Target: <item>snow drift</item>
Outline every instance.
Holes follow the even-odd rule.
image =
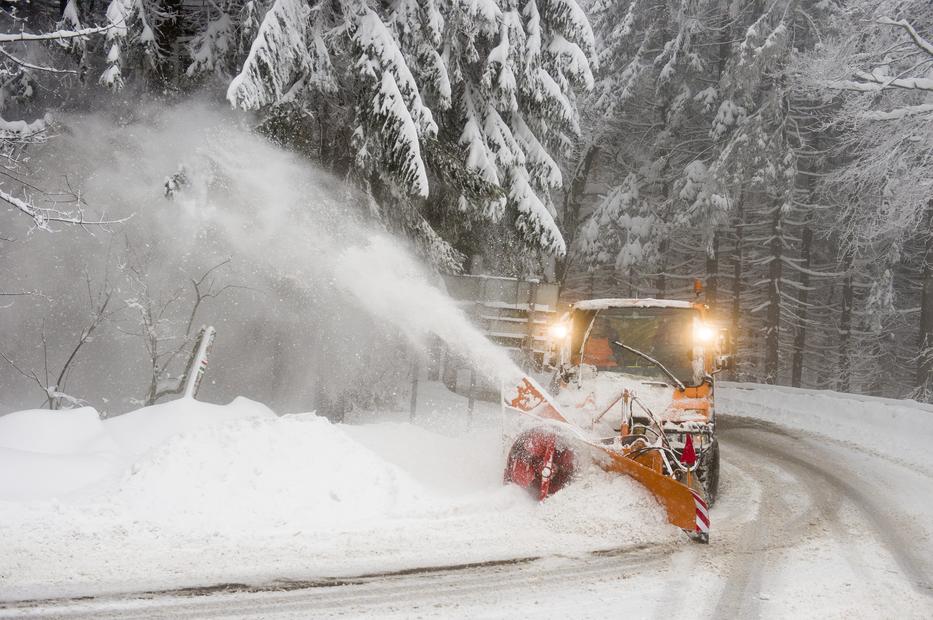
[[[720,382],[717,394],[719,410],[723,413],[744,417],[752,417],[850,444],[877,455],[924,469],[933,474],[933,461],[930,457],[929,445],[933,439],[933,405],[911,401],[842,393],[829,390],[817,390],[765,385]]]
[[[224,407],[184,399],[101,421],[90,408],[72,411],[23,411],[0,419],[4,472],[14,472],[0,483],[0,600],[84,594],[227,582],[334,576],[556,553],[573,553],[677,537],[653,499],[633,482],[595,470],[584,470],[576,484],[540,505],[519,489],[503,486],[500,437],[495,428],[478,429],[456,437],[402,423],[383,423],[358,426],[337,425],[313,414],[277,416],[261,404],[241,398]]]

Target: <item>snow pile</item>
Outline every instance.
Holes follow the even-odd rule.
[[[160,445],[178,434],[189,432],[208,426],[226,423],[234,420],[258,418],[276,419],[276,414],[264,405],[246,398],[238,397],[225,407],[188,399],[177,400],[144,408],[121,416],[106,420],[103,424],[113,439],[129,453],[139,455],[152,448]]]
[[[96,411],[89,407],[68,411],[31,410],[16,412],[0,417],[0,471],[5,472],[0,478],[0,499],[22,500],[65,494],[85,486],[106,476],[114,467],[116,447],[105,431]]]
[[[92,451],[105,440],[103,425],[96,410],[90,406],[76,409],[63,411],[53,411],[44,409],[20,411],[0,417],[0,448],[14,449],[24,451],[49,454],[68,454],[85,450]]]
[[[101,420],[97,411],[90,407],[63,411],[33,410],[19,411],[0,417],[0,468],[14,474],[0,478],[0,500],[24,500],[66,496],[116,477],[140,455],[178,434],[210,425],[243,418],[276,416],[267,407],[244,398],[239,398],[226,407],[191,400],[180,400],[139,410],[114,419]]]
[[[652,497],[632,480],[584,467],[575,482],[541,505],[519,488],[502,486],[503,453],[498,427],[483,427],[452,436],[400,422],[354,426],[335,424],[309,413],[278,417],[261,404],[241,398],[223,407],[184,399],[101,421],[92,409],[59,412],[27,411],[0,418],[4,472],[13,472],[0,487],[0,600],[167,588],[228,582],[266,582],[276,579],[305,579],[554,554],[572,554],[681,537]]]
[[[324,529],[389,516],[400,506],[406,507],[419,500],[421,489],[408,475],[353,440],[343,429],[311,413],[274,419],[260,418],[242,420],[179,435],[137,461],[121,482],[114,501],[161,524],[179,529],[198,528],[214,531],[274,530],[297,523]]]
[[[888,458],[925,468],[929,472],[933,472],[933,459],[930,455],[929,447],[933,441],[933,406],[909,400],[900,400],[842,393],[826,390],[803,389],[777,386],[720,382],[717,386],[717,410],[725,414],[746,417],[752,417],[779,424],[792,430],[797,429],[856,445],[861,448]]]

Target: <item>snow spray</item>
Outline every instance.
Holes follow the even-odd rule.
[[[480,373],[489,379],[507,381],[520,377],[522,373],[504,351],[493,344],[476,329],[448,295],[430,284],[423,269],[396,240],[384,235],[371,235],[365,243],[348,248],[341,253],[335,264],[335,281],[358,299],[361,305],[374,315],[397,326],[412,342],[423,343],[427,334],[434,334],[454,350],[468,358]]]
[[[52,237],[38,234],[4,248],[10,263],[35,266],[11,275],[10,287],[25,290],[55,290],[60,307],[48,334],[52,360],[61,354],[53,347],[81,329],[86,303],[85,268],[95,282],[107,271],[100,265],[109,260],[109,277],[120,303],[140,295],[139,287],[118,279],[124,266],[131,263],[153,299],[178,299],[166,315],[166,338],[173,335],[171,323],[184,325],[191,279],[229,259],[229,263],[211,274],[217,289],[228,283],[235,286],[205,303],[197,320],[214,322],[218,332],[210,380],[204,384],[203,397],[220,401],[241,394],[272,404],[279,410],[304,410],[322,397],[336,399],[356,386],[391,393],[410,369],[399,363],[401,336],[419,349],[433,333],[493,381],[519,373],[507,355],[483,337],[451,299],[431,282],[432,277],[401,241],[366,221],[366,199],[347,184],[256,134],[248,124],[252,117],[206,103],[187,103],[175,106],[146,105],[118,114],[62,114],[59,135],[31,157],[40,186],[57,188],[63,178],[80,192],[88,212],[130,220],[107,231],[65,231]],[[123,334],[139,330],[124,312],[125,326],[97,336],[95,357],[75,367],[71,383],[110,400],[110,409],[135,407],[128,397],[138,391],[140,376],[147,372],[144,345]],[[6,311],[0,335],[16,351],[34,351],[39,318],[49,313],[49,308],[28,307],[29,299]],[[25,366],[41,367],[42,359],[22,360]],[[384,387],[374,384],[386,375]]]

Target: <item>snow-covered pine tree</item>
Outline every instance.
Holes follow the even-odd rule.
[[[124,73],[128,63],[131,67],[139,66],[148,70],[154,69],[161,59],[164,53],[157,43],[156,31],[171,15],[162,10],[157,0],[111,0],[106,9],[106,21],[109,29],[106,36],[106,68],[100,76],[99,82],[115,91],[124,87]]]
[[[321,92],[321,83],[333,86],[332,100],[342,101],[343,120],[352,130],[356,167],[362,183],[386,206],[381,213],[390,220],[411,221],[411,213],[444,213],[476,221],[498,221],[505,216],[529,243],[556,255],[566,251],[549,193],[563,181],[556,160],[580,131],[575,92],[591,87],[595,45],[587,18],[574,0],[531,0],[521,3],[486,0],[474,3],[402,1],[387,7],[358,0],[324,4],[286,0],[276,0],[265,16],[242,68],[231,84],[227,96],[235,106],[269,110],[289,99],[311,101]],[[449,159],[457,149],[464,170],[454,172]]]
[[[849,264],[866,266],[858,271],[850,286],[856,320],[846,322],[853,324],[846,363],[846,383],[858,389],[877,389],[881,385],[913,386],[916,396],[929,401],[933,382],[933,279],[933,234],[929,233],[933,212],[933,155],[929,146],[933,140],[933,6],[921,0],[899,2],[856,2],[840,16],[835,36],[808,62],[804,76],[811,89],[834,103],[831,131],[838,137],[832,152],[837,165],[819,181],[820,189],[833,203],[837,214],[833,226]],[[864,358],[852,352],[872,350],[872,359],[888,361],[860,368],[850,361]],[[892,294],[878,292],[879,282],[891,282]],[[906,319],[919,307],[919,325]],[[893,300],[882,305],[878,299]]]
[[[815,256],[812,248],[814,193],[806,180],[820,163],[809,140],[815,123],[804,130],[795,125],[805,113],[797,111],[792,87],[791,60],[815,40],[811,30],[825,20],[825,11],[815,2],[789,0],[775,3],[689,2],[678,0],[600,0],[591,8],[601,49],[600,72],[589,107],[597,111],[593,141],[604,156],[592,170],[596,188],[610,175],[610,198],[634,170],[639,180],[638,210],[651,213],[658,223],[648,233],[658,258],[617,275],[625,289],[661,296],[687,297],[694,277],[706,274],[706,299],[724,319],[728,307],[741,348],[742,372],[783,382],[789,366],[803,367],[803,356],[780,355],[797,345],[806,350],[807,328],[827,318],[808,296],[813,286],[808,280],[821,277],[823,268],[835,274],[832,256]],[[611,237],[601,247],[620,247],[637,231],[594,224],[605,214],[604,205],[596,207],[581,236],[588,244],[597,232]],[[731,255],[731,275],[723,266]],[[627,204],[628,218],[639,213]]]
[[[577,186],[585,184],[577,175],[591,173],[597,178],[601,168],[615,169],[615,187],[630,184],[629,175],[634,170],[640,189],[639,208],[662,225],[650,234],[661,238],[639,241],[639,246],[647,242],[657,248],[650,261],[618,275],[630,290],[652,289],[660,296],[686,294],[693,277],[682,278],[673,272],[682,261],[676,256],[693,244],[712,248],[715,228],[723,220],[731,202],[711,183],[706,162],[711,152],[707,119],[717,91],[708,84],[716,79],[710,38],[718,32],[714,18],[719,14],[704,3],[658,0],[604,0],[595,2],[591,8],[600,48],[600,72],[587,106],[592,116],[587,121],[593,133],[585,138],[574,175]],[[617,230],[602,227],[603,234],[617,236]],[[592,165],[594,148],[600,155],[598,164]]]

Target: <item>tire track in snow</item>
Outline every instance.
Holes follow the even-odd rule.
[[[460,569],[433,569],[429,571],[406,571],[399,574],[350,578],[341,583],[289,590],[286,583],[270,584],[234,593],[216,593],[199,597],[192,589],[187,596],[178,596],[178,592],[147,593],[147,598],[130,595],[119,597],[100,597],[89,600],[49,601],[15,608],[16,617],[43,618],[48,617],[78,619],[139,618],[213,618],[279,616],[294,613],[296,617],[323,617],[369,615],[422,607],[429,609],[438,605],[456,607],[492,597],[501,599],[519,595],[539,595],[544,602],[555,587],[564,587],[569,583],[588,583],[615,579],[623,580],[644,570],[668,563],[670,554],[683,543],[668,543],[663,545],[609,550],[576,557],[552,557],[519,562],[506,562]]]
[[[914,591],[925,597],[933,597],[928,570],[923,560],[916,555],[910,538],[902,534],[903,524],[897,523],[890,515],[891,502],[883,502],[884,492],[870,495],[838,475],[840,464],[811,437],[787,431],[775,425],[745,418],[740,419],[721,416],[720,430],[723,443],[740,466],[752,470],[763,487],[762,501],[757,519],[747,525],[732,544],[734,558],[724,587],[712,617],[752,617],[760,615],[762,573],[771,561],[780,562],[782,551],[817,538],[837,541],[853,572],[865,574],[866,569],[847,542],[852,535],[844,522],[843,505],[852,505],[857,520],[866,524],[872,537],[890,556]],[[806,499],[802,510],[796,512],[786,499]]]
[[[911,539],[903,535],[904,525],[890,518],[892,502],[881,503],[876,498],[882,494],[871,495],[833,473],[834,465],[826,461],[820,462],[812,458],[808,458],[794,449],[777,449],[753,437],[749,440],[758,452],[771,453],[771,458],[780,458],[782,463],[791,465],[804,473],[799,478],[818,491],[823,490],[840,495],[853,504],[863,519],[872,529],[875,537],[892,557],[902,572],[908,579],[916,591],[927,596],[933,596],[933,586],[930,581],[930,573],[925,561],[915,554],[916,545]],[[825,509],[825,499],[819,506]],[[837,505],[833,515],[839,512]],[[820,481],[815,486],[813,481]],[[838,519],[832,522],[838,524]]]
[[[753,476],[762,487],[760,500],[755,518],[741,526],[737,531],[724,531],[725,542],[722,557],[726,565],[725,584],[710,617],[756,617],[760,615],[762,573],[768,564],[765,555],[780,549],[795,546],[809,537],[818,523],[812,495],[802,506],[796,506],[781,493],[776,492],[782,472],[771,462],[761,462],[759,455],[746,449],[743,441],[733,441],[734,433],[724,431],[719,438],[730,453],[726,458]]]

